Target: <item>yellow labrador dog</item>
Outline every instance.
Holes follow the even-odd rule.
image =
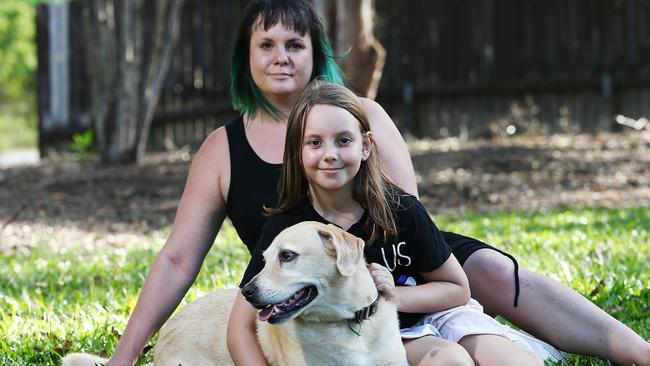
[[[260,309],[257,326],[259,342],[268,361],[274,365],[407,365],[406,354],[400,338],[396,307],[379,295],[367,269],[363,254],[364,241],[334,226],[313,222],[303,222],[286,229],[279,234],[264,253],[265,265],[261,272],[242,289],[242,293],[255,308]],[[226,342],[227,321],[237,289],[213,292],[185,307],[162,328],[154,352],[154,365],[159,366],[179,366],[232,365]],[[84,354],[72,354],[64,357],[62,366],[90,366],[107,360]]]

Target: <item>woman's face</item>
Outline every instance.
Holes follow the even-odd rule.
[[[251,35],[249,58],[250,69],[253,80],[265,97],[275,105],[288,102],[293,103],[297,97],[309,82],[313,67],[313,51],[311,37],[307,31],[304,36],[287,28],[280,21],[265,31],[261,23],[257,22]]]

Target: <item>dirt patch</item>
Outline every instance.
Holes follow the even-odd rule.
[[[650,206],[650,131],[569,136],[562,135],[465,142],[455,139],[409,142],[418,181],[421,199],[431,213],[441,213],[473,211],[484,212],[548,209],[585,206],[628,207]],[[63,245],[70,242],[91,244],[128,245],[154,233],[160,242],[173,220],[189,167],[191,157],[185,152],[152,154],[139,166],[102,166],[84,163],[68,158],[47,159],[37,166],[0,169],[0,251],[11,250],[25,246],[34,246],[46,238],[52,238]]]
[[[611,134],[585,135],[570,136],[560,135],[541,137],[526,137],[494,141],[477,141],[462,143],[456,140],[442,141],[421,141],[412,145],[411,151],[418,176],[421,199],[431,212],[531,210],[589,206],[608,207],[637,207],[650,205],[650,131]]]

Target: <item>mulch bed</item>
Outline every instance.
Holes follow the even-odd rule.
[[[584,206],[613,207],[650,207],[650,130],[615,133],[521,137],[493,140],[460,141],[456,139],[410,141],[409,145],[417,175],[421,200],[431,213],[480,212],[574,208]],[[83,163],[70,157],[56,157],[45,159],[37,166],[0,169],[0,252],[32,247],[46,240],[63,245],[76,242],[92,245],[127,246],[153,234],[164,240],[161,230],[166,230],[172,223],[191,160],[188,152],[177,151],[168,153],[152,153],[138,166],[103,166],[91,163]]]

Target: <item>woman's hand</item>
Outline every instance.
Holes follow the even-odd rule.
[[[396,287],[394,282],[393,277],[389,270],[385,267],[379,264],[375,263],[371,263],[368,267],[369,271],[378,291],[382,292],[384,297],[388,300],[394,303],[399,309],[399,299],[397,295]]]

